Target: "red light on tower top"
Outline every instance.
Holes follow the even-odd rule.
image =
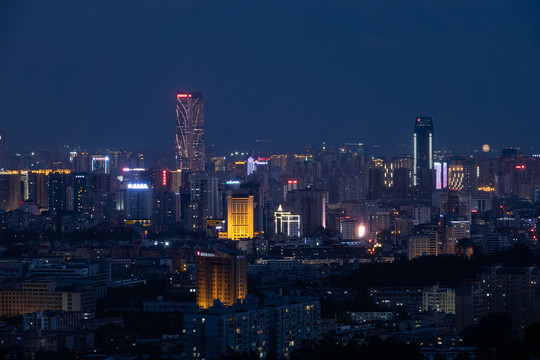
[[[177,94],[177,98],[186,98],[191,97],[191,94]]]

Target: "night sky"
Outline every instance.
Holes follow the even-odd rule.
[[[384,154],[410,153],[415,116],[434,116],[435,146],[459,149],[458,145],[521,146],[525,152],[540,151],[540,0],[485,0],[297,1],[183,1],[0,1],[0,129],[5,129],[9,147],[73,145],[116,148],[173,147],[175,114],[174,103],[176,90],[202,91],[205,98],[207,144],[215,144],[215,151],[260,149],[301,150],[305,145],[336,144],[360,141]],[[270,144],[256,144],[255,139],[270,139]]]

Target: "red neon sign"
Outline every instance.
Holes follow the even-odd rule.
[[[166,186],[167,184],[167,172],[168,171],[164,170],[162,172],[162,182],[163,186]]]

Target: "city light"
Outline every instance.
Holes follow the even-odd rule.
[[[148,184],[142,183],[131,183],[126,186],[130,189],[149,189],[149,188]]]
[[[363,225],[359,225],[358,228],[358,234],[359,238],[363,238],[365,236],[366,230],[365,226]]]

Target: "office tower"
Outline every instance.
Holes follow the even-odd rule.
[[[149,185],[145,183],[131,183],[127,185],[126,203],[126,224],[135,224],[150,225],[153,212],[153,192]]]
[[[384,183],[384,170],[382,166],[377,166],[369,168],[368,173],[368,200],[375,200],[379,199],[383,197],[385,188]]]
[[[0,130],[0,170],[4,170],[7,168],[6,157],[5,135],[5,131],[4,130]]]
[[[232,240],[237,240],[247,238],[254,238],[254,210],[253,212],[254,199],[253,195],[246,196],[242,195],[233,195],[227,197],[227,237]]]
[[[86,216],[90,215],[89,214],[89,177],[87,173],[75,173],[73,177],[73,210],[79,214]]]
[[[284,211],[280,204],[276,212],[274,212],[275,232],[277,234],[283,234],[290,237],[300,237],[300,216],[292,214],[288,211]]]
[[[203,172],[205,169],[205,153],[204,130],[204,110],[202,93],[196,92],[189,92],[187,93],[177,93],[176,106],[176,132],[175,145],[176,165],[179,170],[190,172]]]
[[[342,175],[337,178],[337,198],[338,202],[353,201],[359,201],[363,200],[365,191],[365,177],[361,175]]]
[[[398,168],[393,170],[393,199],[406,199],[409,197],[410,183],[410,170],[406,168]]]
[[[189,214],[186,217],[186,224],[190,229],[206,230],[206,221],[212,219],[221,219],[220,212],[218,189],[218,179],[214,177],[210,177],[202,175],[195,175],[191,177],[190,186],[190,205],[187,210]]]
[[[301,225],[301,230],[302,234],[309,234],[321,228],[326,228],[326,202],[327,196],[326,191],[308,188],[306,189],[292,191],[288,193],[288,201],[295,204],[295,213],[300,215]]]
[[[92,156],[92,161],[91,168],[93,173],[100,173],[109,174],[110,169],[109,162],[109,158],[108,156],[104,156],[96,155],[97,156]]]
[[[89,175],[89,183],[88,187],[90,203],[90,211],[89,209],[90,216],[95,224],[106,223],[106,222],[115,223],[116,202],[122,198],[113,192],[112,187],[111,180],[117,180],[106,173],[93,173]]]
[[[433,118],[429,117],[418,117],[415,122],[415,126],[413,142],[413,185],[417,186],[423,183],[431,182],[431,179],[422,179],[422,177],[429,176],[430,172],[424,171],[433,169]]]
[[[65,211],[67,207],[67,183],[66,174],[58,173],[50,173],[48,177],[48,210],[56,212],[61,211]]]
[[[245,299],[247,292],[247,260],[242,252],[236,251],[230,251],[226,252],[197,252],[196,268],[197,274],[197,302],[198,306],[206,309],[213,306],[214,300],[218,300],[227,306],[232,306],[239,300]]]
[[[19,203],[21,199],[21,175],[17,173],[11,173],[5,172],[0,174],[0,210],[9,211],[15,210],[19,207]]]
[[[176,218],[176,196],[173,192],[165,190],[166,191],[155,192],[153,196],[153,213],[152,224],[154,228],[161,229],[166,228],[166,226],[173,224],[177,221]]]

